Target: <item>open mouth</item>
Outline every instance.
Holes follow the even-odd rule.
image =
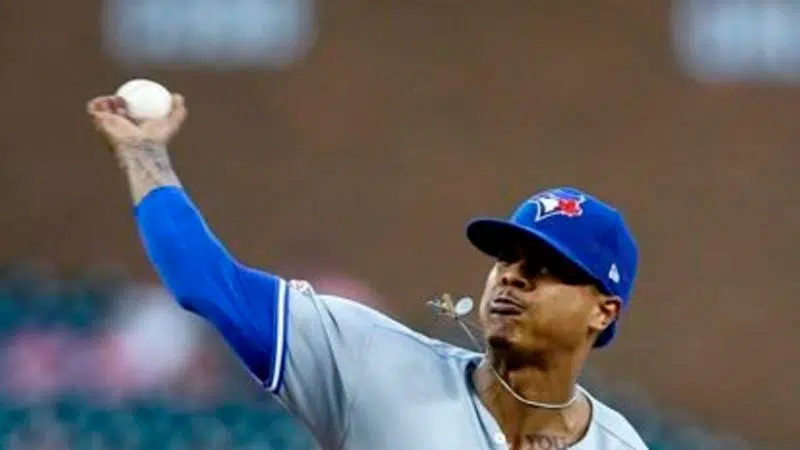
[[[500,296],[491,300],[489,306],[489,313],[495,315],[510,316],[519,315],[524,312],[524,308],[521,302],[509,297],[504,296]]]

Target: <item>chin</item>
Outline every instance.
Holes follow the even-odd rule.
[[[511,349],[514,345],[516,340],[515,337],[517,333],[516,327],[509,323],[492,323],[486,329],[485,334],[488,345],[494,349],[501,350],[506,350]]]
[[[510,339],[506,336],[498,335],[489,335],[487,338],[487,342],[489,346],[493,349],[498,350],[507,350],[512,348],[512,343]]]

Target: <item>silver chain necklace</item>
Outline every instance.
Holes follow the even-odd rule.
[[[454,303],[449,294],[444,294],[439,298],[428,303],[436,309],[439,313],[454,319],[457,324],[462,328],[473,342],[479,349],[483,347],[470,330],[468,323],[462,319],[472,310],[473,302],[471,298],[465,297]],[[518,401],[528,406],[544,409],[556,410],[566,408],[573,404],[579,397],[580,389],[576,387],[570,399],[563,403],[549,403],[536,401],[527,399],[516,392],[490,364],[488,364],[494,376],[504,389]]]
[[[575,390],[572,396],[568,401],[561,403],[550,403],[542,402],[526,399],[516,392],[512,388],[494,368],[490,365],[491,370],[495,377],[507,392],[520,402],[528,406],[545,409],[555,410],[567,408],[577,400],[579,396],[579,391]]]
[[[550,403],[542,402],[526,399],[515,391],[496,370],[490,363],[489,366],[494,376],[504,389],[518,401],[528,406],[544,409],[556,410],[560,409],[564,409],[572,405],[579,397],[579,390],[575,389],[573,394],[568,401],[561,403]],[[471,331],[468,326],[460,317],[456,316],[455,320],[463,329],[474,343],[480,348],[482,347]]]

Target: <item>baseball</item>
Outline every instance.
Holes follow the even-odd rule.
[[[160,84],[154,81],[143,79],[135,79],[126,82],[117,89],[116,95],[122,98],[125,102],[128,114],[133,119],[138,120],[159,119],[164,117],[170,112],[172,103],[172,96],[170,91]]]

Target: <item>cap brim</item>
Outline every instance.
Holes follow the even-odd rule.
[[[588,275],[594,278],[590,269],[586,266],[567,248],[557,241],[538,230],[526,227],[503,219],[487,218],[479,218],[471,221],[468,225],[466,231],[467,237],[474,246],[489,256],[497,257],[508,248],[509,244],[517,242],[532,241],[546,246],[570,261]]]
[[[489,218],[477,218],[469,222],[466,229],[467,238],[480,251],[496,259],[507,248],[510,243],[531,240],[546,246],[570,261],[591,277],[592,271],[586,266],[568,249],[560,243],[538,230],[526,227],[503,219]],[[607,345],[615,336],[616,320],[599,335],[593,347],[598,348]]]

